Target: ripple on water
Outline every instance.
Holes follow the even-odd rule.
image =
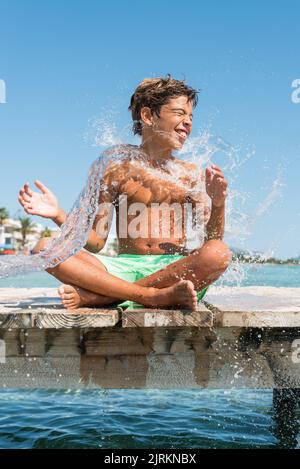
[[[272,390],[266,390],[143,390],[101,390],[59,391],[33,390],[31,391],[5,390],[0,392],[0,448],[185,448],[249,448],[276,447],[276,440],[271,434],[272,421]]]

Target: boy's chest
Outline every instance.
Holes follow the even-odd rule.
[[[143,179],[139,174],[134,177],[131,177],[125,181],[120,183],[119,188],[119,196],[126,197],[129,204],[136,203],[144,204],[145,206],[149,206],[154,203],[162,204],[163,203],[171,204],[176,203],[182,204],[187,202],[189,195],[188,189],[185,184],[183,185],[181,180],[176,183],[166,179],[159,179],[146,175]]]

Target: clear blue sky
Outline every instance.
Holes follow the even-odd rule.
[[[202,1],[154,0],[150,2],[133,0],[104,2],[92,0],[39,1],[35,0],[1,0],[0,6],[0,76],[7,84],[7,104],[0,104],[0,206],[6,206],[13,216],[18,208],[17,193],[23,183],[39,178],[57,194],[64,208],[69,209],[84,183],[89,165],[97,156],[98,150],[85,135],[93,133],[90,122],[109,113],[119,129],[131,123],[127,108],[130,95],[143,77],[170,74],[177,78],[185,77],[190,84],[202,90],[195,116],[195,128],[205,128],[241,149],[240,153],[242,160],[249,149],[256,148],[255,154],[239,168],[228,175],[231,189],[247,194],[247,204],[240,209],[253,216],[262,202],[266,200],[280,167],[284,184],[279,198],[250,227],[250,234],[242,246],[252,249],[263,250],[274,249],[275,255],[285,257],[300,254],[298,235],[300,231],[299,187],[300,161],[300,106],[291,102],[291,82],[300,76],[299,43],[300,1]],[[215,162],[221,166],[226,163],[218,156]],[[229,244],[240,245],[238,237]]]

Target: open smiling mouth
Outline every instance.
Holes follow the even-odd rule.
[[[188,132],[182,129],[175,129],[175,131],[184,142],[188,136]]]

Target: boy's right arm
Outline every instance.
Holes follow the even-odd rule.
[[[28,184],[25,184],[23,188],[20,190],[18,199],[20,204],[23,206],[25,212],[30,215],[35,215],[50,219],[59,227],[66,221],[67,215],[63,209],[59,207],[58,201],[56,197],[44,184],[39,181],[35,181],[35,185],[41,191],[39,192],[32,191]],[[99,215],[95,221],[86,245],[85,248],[92,252],[99,252],[104,246],[106,241],[106,237],[99,237],[96,232],[96,227],[99,220]]]
[[[104,180],[105,180],[106,187],[100,193],[98,212],[95,218],[92,229],[87,242],[84,248],[93,253],[97,253],[104,248],[111,226],[113,216],[114,208],[114,196],[111,184],[108,182],[106,176]]]
[[[119,184],[122,179],[124,179],[124,174],[123,174],[127,167],[118,162],[116,163],[109,163],[106,167],[101,182],[102,189],[100,192],[98,213],[97,214],[94,221],[93,228],[88,239],[85,249],[93,253],[96,253],[103,249],[110,231],[114,210],[116,200],[119,193]]]

